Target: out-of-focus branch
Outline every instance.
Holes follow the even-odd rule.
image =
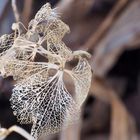
[[[0,23],[2,19],[5,14],[5,12],[7,8],[9,3],[8,0],[6,2],[6,0],[2,3],[4,3],[3,6],[0,10]]]
[[[58,12],[62,13],[62,18],[68,22],[69,21],[70,23],[76,21],[77,21],[84,17],[89,11],[93,5],[95,1],[96,0],[59,0],[61,1],[57,4],[58,10]],[[73,12],[74,11],[76,12]]]
[[[30,19],[32,7],[33,0],[23,0],[25,1],[24,4],[24,8],[22,14],[22,20],[25,26],[27,27],[28,24]]]
[[[98,32],[94,32],[96,33],[92,35],[91,36],[85,45],[84,44],[85,49],[89,51],[90,52],[92,51],[95,46],[101,38],[108,30],[114,22],[116,18],[122,10],[127,4],[129,0],[120,0],[116,3],[118,4],[115,4],[115,8],[114,6],[113,8],[107,17],[101,25],[97,31]]]
[[[109,86],[104,79],[101,79],[95,78],[93,83],[92,84],[90,92],[91,93],[99,99],[105,102],[108,102],[111,106],[111,131],[110,140],[132,140],[135,136],[135,140],[137,140],[136,131],[135,122],[133,118],[129,113],[122,102],[117,95],[116,91]]]
[[[60,135],[60,139],[58,140],[67,140],[65,139],[70,140],[80,140],[80,134],[81,126],[80,121],[79,123],[68,126],[64,131],[63,129]]]
[[[11,2],[13,10],[16,22],[19,22],[20,20],[20,16],[17,8],[16,1],[17,0],[12,0],[12,4]]]

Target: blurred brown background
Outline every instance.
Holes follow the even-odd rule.
[[[47,2],[51,3],[52,7],[58,6],[58,12],[61,16],[61,19],[69,25],[71,30],[71,33],[65,36],[64,41],[72,50],[76,50],[80,49],[85,50],[92,54],[92,58],[89,60],[93,71],[93,79],[88,97],[83,106],[82,117],[81,124],[72,127],[58,134],[40,138],[43,140],[116,140],[135,140],[140,139],[138,136],[140,128],[140,61],[140,0],[47,0],[17,0],[17,5],[20,16],[20,20],[27,26],[29,21],[32,19],[41,6]],[[20,125],[16,122],[16,118],[12,115],[12,111],[10,107],[9,99],[12,92],[13,84],[12,76],[5,80],[0,77],[0,123],[2,126],[7,128],[15,124]],[[0,35],[11,32],[11,26],[13,22],[15,22],[10,0],[0,0]],[[23,138],[16,134],[12,134],[6,138],[8,140],[23,140]],[[22,125],[26,130],[30,131],[30,126]]]

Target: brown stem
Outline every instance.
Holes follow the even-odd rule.
[[[28,24],[30,19],[32,7],[33,0],[25,0],[24,4],[24,8],[22,14],[22,20],[25,26],[27,27]]]

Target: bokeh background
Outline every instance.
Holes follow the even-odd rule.
[[[139,135],[140,127],[140,0],[17,0],[17,5],[20,15],[20,19],[27,28],[28,23],[34,16],[41,6],[47,2],[51,3],[52,7],[58,7],[58,13],[60,13],[62,20],[70,26],[71,32],[64,37],[63,39],[67,46],[74,50],[82,49],[87,51],[92,54],[92,58],[89,61],[93,71],[93,78],[89,94],[87,99],[82,107],[82,114],[81,123],[78,125],[72,126],[64,131],[54,135],[41,137],[41,140],[115,140],[136,140],[140,139]],[[12,77],[8,77],[7,79],[2,79],[0,76],[0,123],[2,127],[8,128],[14,124],[20,125],[12,113],[12,109],[10,107],[9,99],[12,93],[13,83]],[[0,0],[0,35],[12,32],[11,27],[12,24],[15,20],[11,5],[11,0]],[[5,139],[8,140],[24,140],[24,138],[14,133],[13,133]],[[30,125],[21,125],[25,129],[30,132]]]

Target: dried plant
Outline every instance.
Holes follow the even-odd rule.
[[[19,121],[26,124],[31,123],[33,124],[31,134],[36,140],[42,133],[48,134],[57,132],[61,129],[66,127],[72,123],[79,120],[80,112],[80,108],[82,104],[87,96],[90,86],[92,74],[91,72],[91,68],[86,58],[90,57],[89,53],[82,51],[74,51],[74,52],[67,47],[62,40],[62,39],[67,32],[69,32],[69,27],[65,23],[61,21],[59,17],[56,13],[56,9],[51,9],[50,5],[47,3],[38,11],[33,20],[29,24],[28,29],[25,28],[23,24],[19,22],[13,24],[12,28],[15,32],[9,35],[3,35],[0,39],[0,68],[1,76],[5,77],[12,76],[16,82],[11,99],[12,108]],[[75,92],[74,96],[71,95],[65,85],[64,78],[64,73],[68,74],[73,81],[75,88]],[[73,59],[78,58],[78,64],[71,70],[67,69],[65,65]],[[37,55],[42,56],[44,60],[43,62],[37,61],[36,60]]]

